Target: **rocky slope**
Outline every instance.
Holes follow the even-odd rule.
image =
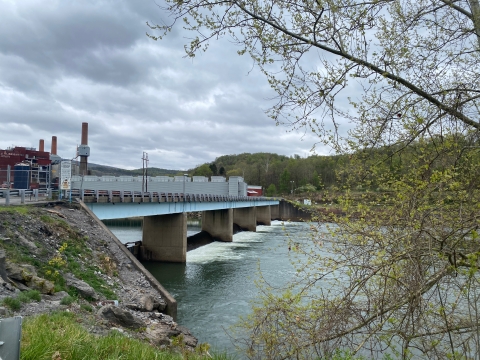
[[[174,337],[180,337],[187,347],[195,347],[198,341],[184,328],[176,324],[172,318],[164,313],[167,303],[157,290],[113,239],[110,233],[77,204],[48,203],[38,206],[0,207],[0,306],[0,318],[16,315],[25,316],[51,311],[62,310],[81,312],[86,326],[91,332],[103,334],[107,333],[112,329],[124,331],[136,337],[143,338],[157,345],[169,345]],[[41,301],[25,301],[25,294],[35,294],[35,290],[41,293]],[[14,300],[23,299],[18,309],[19,302]]]

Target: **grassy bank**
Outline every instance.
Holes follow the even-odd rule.
[[[143,359],[174,360],[185,359],[198,360],[207,359],[228,360],[228,356],[211,354],[211,358],[206,352],[207,348],[202,346],[194,353],[179,348],[174,352],[166,350],[161,350],[145,342],[132,338],[117,331],[111,331],[109,335],[100,337],[89,333],[80,323],[86,320],[70,312],[58,312],[51,314],[44,314],[30,318],[25,318],[22,329],[21,360],[81,360],[112,359],[136,360]]]

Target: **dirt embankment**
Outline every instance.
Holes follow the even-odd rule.
[[[169,345],[173,337],[181,335],[187,347],[195,347],[197,342],[188,330],[176,324],[173,318],[166,314],[167,306],[171,299],[166,299],[159,290],[160,285],[150,278],[148,273],[141,272],[141,265],[129,255],[107,229],[78,204],[50,203],[36,206],[0,207],[0,306],[0,318],[16,315],[27,316],[49,311],[64,310],[83,312],[86,326],[91,332],[105,334],[112,329],[136,329],[133,333],[135,337],[143,338],[157,345]],[[32,296],[33,301],[26,299],[25,294],[30,294],[40,292],[40,301],[36,296]]]

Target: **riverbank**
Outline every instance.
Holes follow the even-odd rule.
[[[167,300],[149,278],[147,273],[143,273],[135,261],[107,229],[78,204],[49,203],[38,206],[20,206],[0,207],[0,317],[22,316],[26,317],[58,311],[68,311],[80,314],[78,318],[89,332],[98,335],[106,335],[119,329],[133,337],[163,348],[176,344],[194,350],[198,340],[185,328],[177,324],[172,317],[166,314]]]

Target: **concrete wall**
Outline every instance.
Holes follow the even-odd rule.
[[[187,240],[187,217],[184,212],[179,214],[174,214],[150,216],[145,216],[143,224],[143,235],[142,244],[146,251],[150,260],[154,261],[177,262],[186,262]]]
[[[207,232],[216,240],[227,242],[233,242],[233,209],[222,209],[224,210],[203,211],[202,216],[202,230]]]
[[[256,232],[256,207],[249,207],[245,208],[235,208],[233,212],[233,222],[243,229],[249,231]]]
[[[303,221],[311,220],[311,214],[304,210],[295,206],[291,203],[284,200],[281,200],[279,204],[279,220]],[[276,219],[278,218],[273,218]]]
[[[185,184],[185,193],[194,194],[230,195],[235,196],[246,196],[246,184],[236,177],[229,182],[194,182],[188,181],[184,183],[183,181],[149,181],[147,184],[147,190],[151,192],[176,193],[183,193]],[[133,191],[142,191],[142,181],[132,178],[132,181],[120,181],[121,177],[92,177],[82,182],[80,177],[73,177],[71,185],[72,189],[104,190]]]
[[[270,206],[260,206],[256,207],[256,223],[260,225],[271,225],[271,218],[272,220],[271,214],[271,210]]]
[[[134,256],[116,237],[101,220],[99,220],[93,212],[82,202],[78,201],[83,210],[89,214],[102,229],[110,234],[113,242],[123,251],[137,269],[144,274],[146,278],[152,286],[154,288],[158,291],[167,302],[167,306],[165,312],[176,320],[177,318],[177,303],[175,299],[158,281]]]
[[[271,220],[280,220],[279,205],[272,205],[270,206],[271,212]]]

